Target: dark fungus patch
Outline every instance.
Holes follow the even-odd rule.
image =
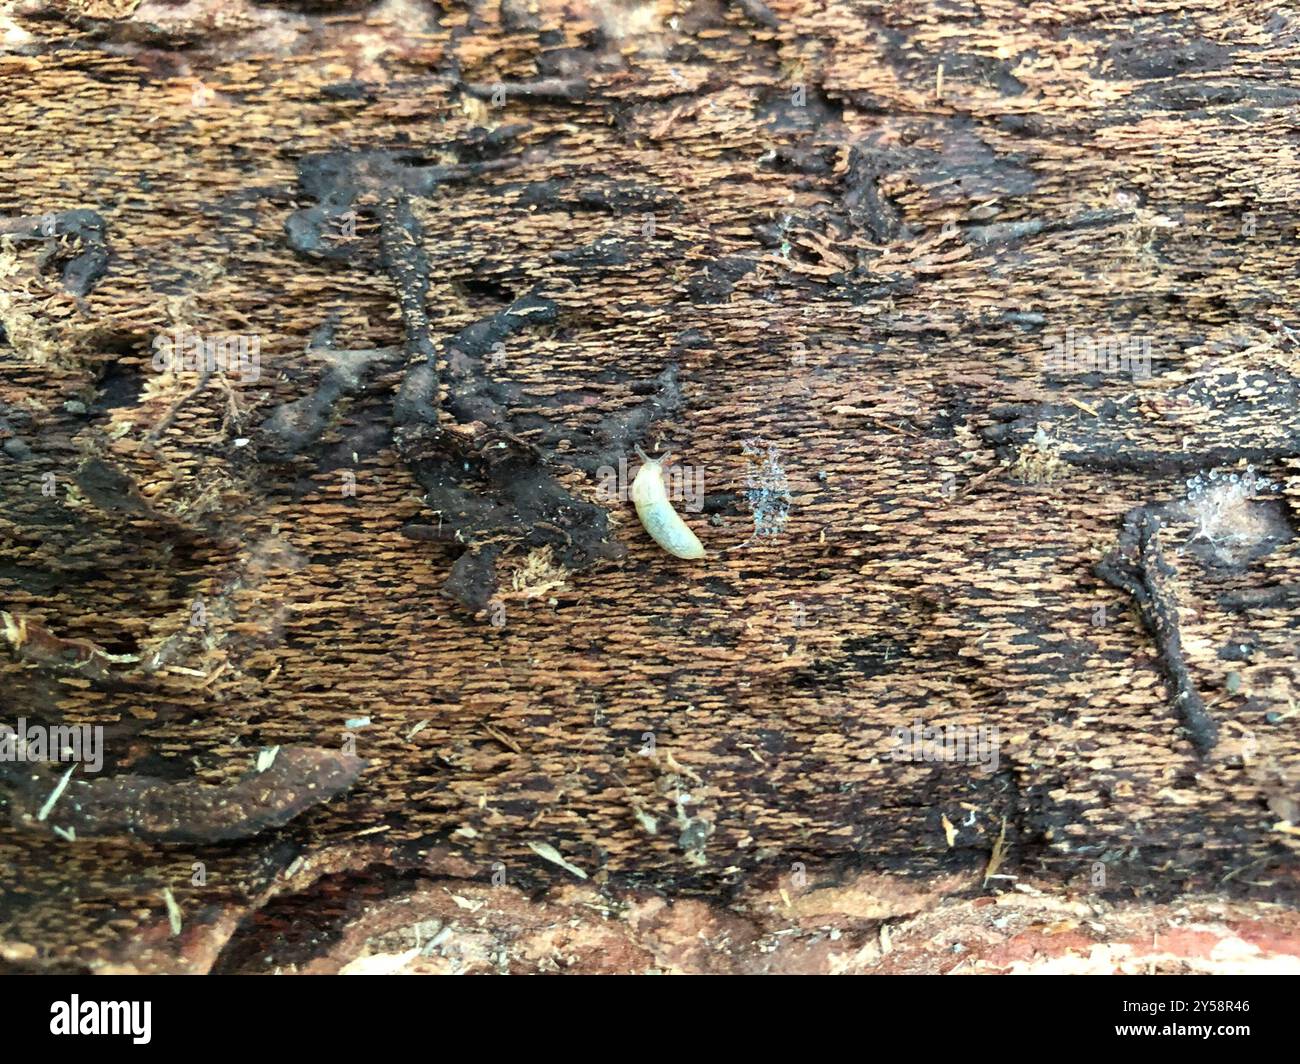
[[[352,755],[310,746],[281,747],[263,771],[251,771],[233,784],[202,785],[191,779],[176,781],[132,774],[98,779],[69,778],[65,783],[50,765],[9,775],[13,791],[9,804],[11,821],[16,828],[74,838],[130,836],[155,843],[210,843],[246,838],[287,823],[301,813],[351,788],[368,763]]]
[[[1232,52],[1227,47],[1204,37],[1192,37],[1167,32],[1127,36],[1111,44],[1105,54],[1110,69],[1118,79],[1133,80],[1165,78],[1220,69],[1230,63]]]
[[[512,197],[519,207],[543,210],[577,212],[604,212],[620,216],[628,214],[673,214],[681,210],[681,202],[675,195],[654,185],[622,179],[586,178],[580,182],[570,179],[553,179],[503,187],[503,194]]]
[[[57,259],[62,262],[62,280],[68,291],[77,297],[86,296],[107,272],[110,256],[106,235],[106,222],[97,212],[85,208],[42,215],[0,220],[0,234],[18,241],[46,241],[51,260]],[[80,245],[80,251],[68,258],[58,255],[58,242],[65,237],[73,239]]]
[[[902,212],[879,188],[880,179],[898,168],[900,161],[894,153],[861,145],[851,149],[848,169],[843,181],[842,200],[852,226],[868,233],[875,243],[886,243],[896,237],[902,229]]]
[[[317,204],[297,211],[285,222],[288,244],[302,255],[356,264],[367,241],[352,238],[341,245],[333,237],[341,223],[352,234],[361,215],[378,227],[378,256],[366,247],[364,262],[388,275],[399,301],[404,335],[402,349],[319,353],[332,364],[313,393],[276,408],[260,428],[270,457],[286,459],[316,446],[335,420],[339,401],[364,389],[372,367],[389,363],[406,365],[392,405],[392,440],[424,490],[429,519],[406,526],[409,539],[447,544],[461,551],[442,590],[446,595],[477,613],[489,603],[496,587],[498,562],[509,549],[551,547],[558,562],[572,570],[622,555],[604,508],[574,494],[559,479],[564,469],[593,472],[624,457],[657,421],[680,407],[677,365],[671,363],[652,381],[623,381],[641,401],[590,423],[565,424],[557,410],[568,399],[534,395],[494,373],[494,355],[511,335],[557,322],[558,305],[534,291],[440,343],[434,342],[427,304],[431,271],[411,199],[429,195],[442,183],[510,165],[510,160],[488,160],[445,166],[428,164],[422,153],[380,151],[309,156],[300,161],[299,191]],[[620,246],[595,246],[567,254],[580,264],[614,264],[621,256]],[[750,260],[722,261],[715,283],[729,292],[733,281],[754,267]]]
[[[757,264],[755,260],[737,256],[726,256],[711,261],[686,282],[686,293],[691,302],[698,304],[713,304],[723,302],[729,298],[737,281],[753,270]]]
[[[1177,598],[1173,586],[1175,571],[1165,562],[1160,541],[1162,522],[1158,508],[1140,506],[1125,515],[1117,547],[1094,567],[1098,576],[1132,596],[1143,622],[1155,641],[1170,688],[1171,700],[1198,752],[1206,756],[1218,742],[1218,725],[1210,715],[1188,668],[1182,647]]]
[[[1264,83],[1254,84],[1237,80],[1179,80],[1166,82],[1158,82],[1135,93],[1130,99],[1141,110],[1163,109],[1180,112],[1190,112],[1189,117],[1200,117],[1212,108],[1238,104],[1264,109],[1294,108],[1300,100],[1300,89],[1288,86]],[[1116,123],[1129,120],[1121,117],[1114,117]]]

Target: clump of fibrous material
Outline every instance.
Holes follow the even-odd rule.
[[[556,565],[552,548],[548,545],[530,551],[519,567],[514,570],[511,580],[512,590],[526,599],[542,598],[567,588],[566,570]]]
[[[1028,484],[1047,484],[1059,478],[1067,464],[1061,457],[1061,447],[1059,441],[1049,435],[1040,424],[1033,436],[1020,449],[1010,468],[1011,473],[1014,478]]]

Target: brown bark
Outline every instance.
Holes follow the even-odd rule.
[[[1294,106],[1300,23],[1283,7],[1047,4],[641,3],[113,3],[25,0],[0,25],[0,443],[0,607],[6,611],[0,723],[103,726],[106,764],[35,818],[63,769],[0,766],[0,962],[24,969],[164,970],[324,970],[429,947],[422,932],[359,919],[355,899],[399,900],[475,969],[547,970],[540,929],[579,920],[572,970],[944,970],[959,963],[933,944],[995,903],[1042,921],[1074,920],[1061,949],[1127,941],[1186,904],[1244,927],[1296,900],[1297,415]],[[710,555],[689,565],[659,550],[601,480],[638,446],[703,474],[701,508],[685,513]],[[996,764],[897,760],[896,729],[915,724],[997,729]],[[255,339],[258,362],[159,369],[157,341],[188,335]],[[268,777],[258,813],[243,809],[263,749],[279,746],[292,780]],[[119,816],[124,794],[156,799],[144,837]],[[744,943],[710,958],[684,946],[694,927]],[[103,838],[59,820],[68,796],[77,800]],[[798,944],[790,964],[764,962],[766,935]],[[1294,958],[1293,926],[1252,938]],[[306,933],[329,904],[337,949]],[[448,910],[430,884],[467,901]]]

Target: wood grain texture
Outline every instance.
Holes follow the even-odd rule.
[[[353,787],[279,827],[220,844],[75,839],[0,826],[0,960],[18,967],[190,971],[248,955],[264,933],[247,914],[321,875],[434,876],[537,890],[576,879],[546,847],[612,900],[647,891],[722,919],[747,895],[869,881],[957,905],[1016,886],[1113,903],[1227,896],[1238,912],[1296,899],[1298,465],[1296,92],[1300,21],[1283,6],[1263,4],[660,3],[104,4],[25,2],[0,23],[0,443],[0,608],[56,641],[0,652],[0,721],[103,725],[107,774],[233,785],[267,746],[323,746],[369,764]],[[707,501],[690,519],[709,557],[686,566],[659,550],[589,462],[602,439],[653,453],[670,449]],[[996,765],[897,760],[894,730],[915,724],[997,728]],[[157,339],[187,334],[256,341],[257,363],[156,369]],[[1159,574],[1131,570],[1131,586],[1160,588],[1155,612],[1104,573],[1145,564],[1124,520],[1139,507],[1158,517]],[[554,304],[554,320],[524,320],[464,363],[451,343],[529,296]],[[365,172],[345,202],[303,179],[304,162],[334,152]],[[431,489],[468,507],[516,506],[439,540],[456,516],[425,502]],[[609,524],[565,558],[564,498]],[[1217,725],[1217,743],[1192,743],[1177,675]],[[394,404],[404,387],[422,394],[423,434],[400,432]],[[862,934],[921,904],[840,911]],[[183,909],[184,932],[169,938],[165,888]],[[315,251],[289,220],[317,209]],[[650,402],[671,366],[680,403]],[[1170,669],[1167,625],[1175,624],[1184,674]],[[11,764],[0,777],[0,803],[19,801]],[[1231,485],[1250,465],[1267,484]]]

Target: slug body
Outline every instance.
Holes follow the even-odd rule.
[[[638,447],[637,452],[644,462],[631,486],[631,497],[641,523],[656,543],[678,558],[693,560],[705,557],[705,550],[697,537],[677,513],[669,500],[664,480],[663,467],[668,455],[657,460],[648,458]]]

